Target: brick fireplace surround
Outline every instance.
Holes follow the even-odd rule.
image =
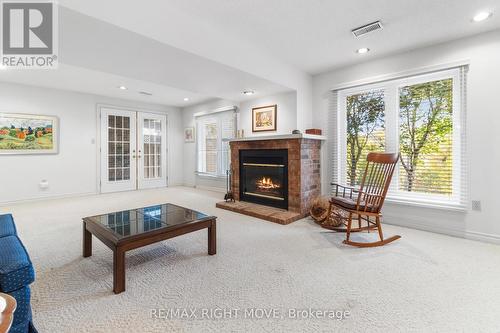
[[[308,215],[312,200],[321,194],[320,165],[320,152],[322,136],[297,134],[281,135],[255,138],[235,139],[230,142],[231,155],[232,191],[237,203],[222,202],[217,203],[217,207],[264,219],[270,221],[282,224],[288,224]],[[288,211],[277,208],[239,201],[240,178],[239,158],[241,150],[254,150],[257,149],[288,149]]]

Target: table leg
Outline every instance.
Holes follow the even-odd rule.
[[[115,294],[118,294],[125,291],[125,252],[120,248],[115,248],[113,252],[113,290]]]
[[[216,221],[214,220],[208,228],[208,254],[211,255],[215,255],[216,253]]]
[[[83,222],[83,257],[90,257],[92,254],[92,235],[86,228],[86,222]]]

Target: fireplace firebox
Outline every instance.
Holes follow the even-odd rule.
[[[260,149],[258,150],[240,150],[240,200],[266,205],[279,208],[288,209],[288,149]]]

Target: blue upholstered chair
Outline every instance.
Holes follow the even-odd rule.
[[[33,325],[30,301],[30,290],[29,285],[33,282],[35,277],[33,267],[28,254],[24,246],[18,236],[12,216],[9,213],[5,215],[0,215],[0,291],[8,294],[14,297],[17,302],[17,307],[14,313],[14,318],[10,333],[16,333],[37,332]]]

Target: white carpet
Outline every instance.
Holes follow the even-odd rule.
[[[356,249],[341,244],[343,236],[318,227],[307,219],[284,226],[214,208],[221,194],[179,187],[175,188],[56,200],[2,207],[0,211],[13,213],[22,239],[30,252],[37,274],[32,296],[35,323],[40,332],[301,332],[342,331],[370,332],[411,331],[500,331],[500,246],[386,225],[384,229],[386,235],[401,234],[402,239],[384,247],[368,249]],[[119,295],[112,294],[112,252],[94,237],[93,257],[85,259],[81,257],[82,239],[81,217],[164,202],[171,202],[218,216],[218,251],[216,256],[207,256],[206,229],[130,252],[127,256],[127,291]],[[151,309],[195,308],[201,314],[202,309],[241,309],[238,318],[214,319],[151,319]],[[289,319],[289,308],[349,311],[351,316],[343,320],[327,319]],[[245,318],[244,311],[253,308],[270,310],[275,309],[278,318],[270,319]]]

